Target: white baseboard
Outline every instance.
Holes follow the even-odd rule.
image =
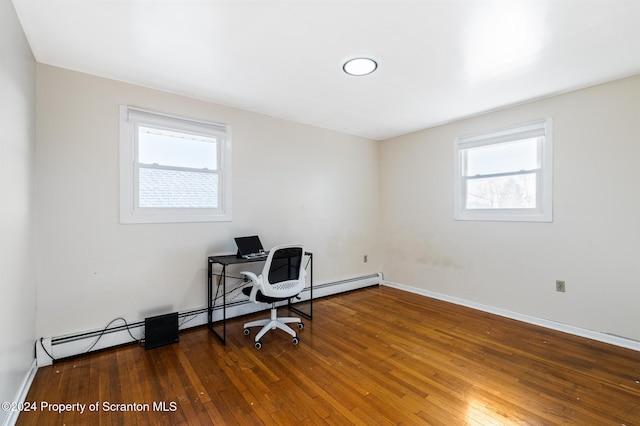
[[[418,288],[383,280],[380,284],[428,297],[444,301],[482,311],[489,313],[558,331],[610,344],[637,351],[640,351],[640,342],[622,337],[581,328],[549,320],[539,318],[490,306]]]
[[[40,338],[36,342],[36,359],[38,367],[50,365],[56,360],[80,355],[102,349],[130,343],[143,338],[144,330],[144,324],[139,321],[128,329],[116,330],[109,330],[98,338],[96,334],[103,330],[93,330],[73,335]],[[370,275],[317,285],[313,287],[313,300],[323,297],[357,289],[380,284],[382,280],[382,273]],[[239,302],[235,301],[229,303],[226,309],[226,318],[228,319],[268,309],[270,305],[252,303],[245,299]],[[207,324],[207,317],[206,308],[198,308],[188,311],[180,312],[179,327],[182,330]],[[223,316],[222,310],[217,308],[213,312],[213,322],[221,321]],[[301,301],[309,300],[310,296],[309,288],[300,293]]]
[[[38,368],[35,358],[26,374],[24,379],[19,389],[18,393],[14,402],[19,406],[25,402],[28,392],[33,381]],[[3,423],[3,426],[13,426],[16,422],[20,413],[19,409],[10,411],[8,416]]]

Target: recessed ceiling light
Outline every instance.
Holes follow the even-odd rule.
[[[354,57],[345,61],[342,68],[344,72],[350,75],[357,76],[362,76],[367,75],[372,73],[376,70],[378,65],[376,61],[369,57]]]

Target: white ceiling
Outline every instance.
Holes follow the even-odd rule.
[[[378,140],[384,139],[503,107],[631,75],[640,74],[640,0],[203,0],[12,0],[38,62],[172,92],[264,114]],[[341,70],[342,60],[357,54],[373,55],[380,63],[376,73],[363,77],[346,76]]]

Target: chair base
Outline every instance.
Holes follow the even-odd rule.
[[[247,332],[250,327],[263,326],[255,337],[255,342],[258,343],[263,336],[270,330],[277,329],[284,331],[293,337],[297,337],[296,332],[290,327],[285,324],[296,323],[302,324],[300,318],[292,317],[277,317],[277,308],[273,307],[272,306],[271,311],[270,319],[259,320],[248,322],[244,324],[245,334],[249,334]]]

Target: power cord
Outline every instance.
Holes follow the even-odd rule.
[[[95,341],[83,354],[89,353],[97,344],[100,340],[106,333],[111,325],[116,321],[120,321],[124,322],[125,327],[130,336],[136,343],[140,344],[142,339],[137,339],[131,332],[130,326],[127,322],[123,317],[118,317],[109,322],[100,333]],[[39,340],[40,345],[45,354],[54,362],[58,361],[46,348],[44,344],[44,339],[42,336]]]
[[[42,349],[46,354],[46,355],[50,357],[53,362],[54,362],[58,361],[49,353],[45,347],[43,342],[44,338],[42,336],[39,340]]]
[[[85,354],[90,352],[96,345],[105,334],[109,327],[110,326],[115,322],[119,320],[121,320],[125,325],[127,331],[131,337],[136,343],[140,344],[141,340],[134,337],[130,330],[130,327],[126,320],[122,317],[118,317],[109,322],[105,327],[97,338],[95,342],[85,351]]]

